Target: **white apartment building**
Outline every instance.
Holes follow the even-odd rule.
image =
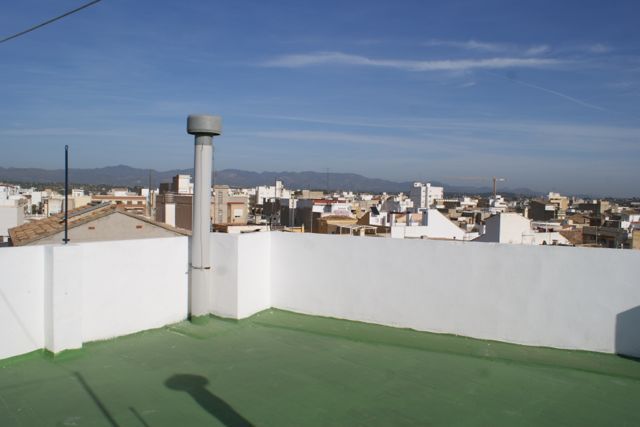
[[[285,188],[282,181],[276,180],[274,186],[260,186],[256,187],[255,200],[255,205],[260,205],[264,204],[265,200],[277,198],[291,199],[291,191]]]
[[[501,213],[488,218],[485,225],[484,234],[474,240],[476,242],[491,242],[513,244],[538,245],[555,245],[559,244],[564,245],[571,244],[568,240],[557,231],[541,232],[536,232],[531,225],[531,220],[517,213]]]
[[[444,191],[443,187],[437,187],[433,186],[429,183],[414,182],[410,192],[410,198],[413,202],[413,206],[416,210],[429,208],[434,205],[436,200],[444,198]]]
[[[130,195],[129,190],[126,188],[113,188],[107,193],[110,195],[117,197],[121,197]]]
[[[0,245],[7,242],[9,237],[8,229],[22,225],[25,221],[25,217],[26,211],[29,206],[26,199],[16,199],[14,198],[10,199],[6,198],[4,199],[0,199]]]
[[[64,205],[65,199],[64,195],[58,194],[53,194],[45,200],[44,211],[44,216],[49,216],[54,215],[60,213],[64,210]],[[87,195],[77,196],[73,196],[68,197],[69,205],[69,210],[75,209],[81,207],[88,205],[92,200],[92,196]]]
[[[0,183],[0,200],[6,200],[12,198],[12,196],[19,196],[20,190],[20,186],[5,184]]]
[[[461,241],[470,240],[477,236],[464,231],[436,209],[426,209],[418,213],[391,214],[391,238],[421,238],[451,240],[457,240]]]
[[[491,213],[495,215],[499,213],[506,212],[508,205],[505,199],[500,195],[496,195],[495,199],[490,197],[489,202],[489,209]]]
[[[193,194],[194,185],[191,181],[191,175],[185,174],[178,174],[173,179],[173,191],[179,194]]]
[[[472,209],[476,208],[478,204],[478,200],[477,199],[466,196],[464,196],[460,201],[460,207],[463,209]]]

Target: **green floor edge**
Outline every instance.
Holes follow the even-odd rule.
[[[0,360],[0,368],[34,358],[42,357],[52,361],[69,360],[84,356],[88,350],[107,344],[115,340],[134,339],[138,336],[164,330],[197,339],[205,339],[220,333],[221,326],[226,324],[238,327],[249,327],[253,325],[297,331],[370,344],[392,346],[424,351],[485,359],[503,363],[517,363],[536,366],[554,367],[592,373],[640,380],[640,359],[631,357],[580,350],[570,350],[522,345],[490,340],[486,340],[450,334],[418,331],[412,329],[387,326],[370,323],[304,314],[274,308],[265,310],[245,319],[232,319],[213,315],[203,316],[169,325],[109,339],[85,343],[81,349],[67,350],[54,354],[44,349]],[[214,332],[208,327],[215,325]]]

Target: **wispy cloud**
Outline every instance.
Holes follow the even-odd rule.
[[[424,43],[425,46],[440,46],[472,51],[490,53],[504,53],[523,54],[527,56],[534,56],[543,54],[549,52],[551,48],[545,44],[526,46],[517,45],[512,43],[506,43],[486,42],[474,40],[463,41],[441,40],[434,39],[436,40],[430,40]]]
[[[548,58],[525,58],[503,57],[476,59],[432,60],[412,60],[371,58],[359,55],[348,54],[341,52],[313,52],[301,54],[282,55],[262,63],[261,66],[273,67],[296,68],[323,65],[339,65],[362,66],[398,69],[408,71],[424,72],[435,71],[465,71],[477,69],[535,68],[546,68],[563,65],[566,61]]]
[[[504,43],[496,43],[476,41],[477,40],[459,41],[443,40],[433,39],[424,43],[425,46],[441,46],[461,49],[490,52],[502,52],[509,49],[509,45]]]
[[[571,122],[517,120],[468,118],[424,118],[416,117],[377,119],[373,120],[363,117],[349,117],[343,118],[270,115],[255,116],[266,119],[341,126],[379,128],[393,129],[399,131],[440,131],[444,133],[461,132],[475,134],[486,131],[497,132],[513,132],[527,134],[540,134],[567,137],[574,137],[583,140],[587,139],[600,140],[615,139],[628,142],[627,148],[633,147],[640,149],[636,141],[640,136],[640,127],[628,127],[608,125],[587,124]]]
[[[595,43],[597,44],[593,44],[586,47],[586,50],[590,52],[599,54],[606,53],[610,52],[612,50],[611,47],[602,43]]]
[[[547,45],[536,45],[538,46],[533,46],[525,50],[524,54],[531,56],[541,55],[550,51],[550,47]]]

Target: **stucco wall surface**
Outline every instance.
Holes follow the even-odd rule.
[[[109,338],[158,327],[184,320],[188,313],[188,237],[178,237],[57,245],[0,248],[0,359],[44,348],[54,352],[81,347],[83,342]]]
[[[45,251],[43,247],[26,247],[24,248],[0,248],[0,359],[36,350],[44,347],[44,288],[43,284]]]
[[[242,234],[210,233],[211,255],[211,263],[213,271],[211,311],[216,315],[238,319],[246,318],[258,312],[271,307],[271,233],[259,232]]]
[[[91,243],[78,245],[83,248],[83,261],[79,266],[83,278],[82,285],[82,337],[84,342],[118,336],[158,327],[184,320],[188,313],[188,237],[170,237],[164,238]]]
[[[640,353],[640,336],[634,332],[640,325],[622,319],[631,319],[640,306],[640,252],[583,248],[520,246],[486,243],[383,239],[299,234],[273,233],[271,263],[272,303],[274,307],[302,313],[346,319],[530,345],[609,352],[631,345]],[[627,341],[638,340],[635,347]]]

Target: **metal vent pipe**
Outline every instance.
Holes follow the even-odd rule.
[[[195,136],[194,169],[194,190],[192,210],[192,228],[190,278],[190,316],[200,316],[209,314],[211,306],[211,295],[212,279],[209,246],[209,235],[211,227],[211,185],[213,146],[213,136],[221,135],[221,120],[220,116],[202,115],[189,115],[187,121],[187,132]]]

